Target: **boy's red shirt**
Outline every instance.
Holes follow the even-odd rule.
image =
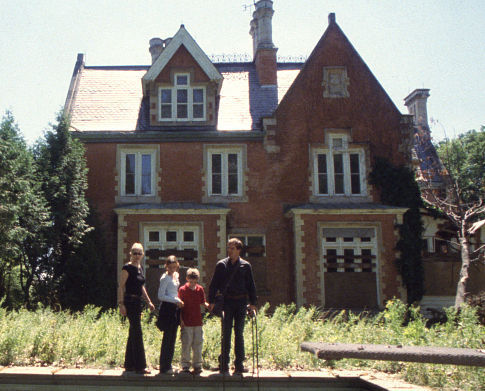
[[[179,290],[178,297],[184,302],[184,306],[181,310],[181,316],[185,326],[191,327],[198,326],[202,326],[202,318],[201,307],[199,307],[205,303],[205,293],[203,287],[197,284],[194,290],[189,287],[189,283],[185,283]]]

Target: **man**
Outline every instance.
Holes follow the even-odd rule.
[[[236,238],[231,238],[227,244],[227,251],[228,257],[217,262],[214,274],[209,287],[209,311],[213,311],[216,293],[224,293],[224,301],[222,323],[223,334],[221,352],[219,359],[219,371],[222,373],[228,373],[229,367],[229,359],[231,340],[232,327],[234,326],[235,339],[235,359],[234,363],[235,369],[234,374],[241,374],[248,371],[244,368],[244,361],[245,357],[243,333],[247,308],[249,301],[249,309],[251,313],[255,313],[257,304],[256,290],[251,265],[239,256],[243,246],[242,242]]]

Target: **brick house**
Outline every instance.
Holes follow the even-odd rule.
[[[183,25],[171,39],[150,39],[151,66],[85,66],[83,55],[78,55],[65,108],[71,119],[72,132],[85,144],[88,169],[88,197],[106,222],[117,270],[127,261],[131,243],[141,241],[146,249],[145,265],[149,292],[154,298],[165,257],[173,253],[180,257],[182,275],[188,266],[198,266],[203,284],[207,286],[217,260],[225,256],[227,238],[238,237],[246,244],[245,257],[253,266],[260,302],[312,304],[327,308],[379,308],[391,297],[405,298],[405,291],[395,265],[397,235],[396,224],[401,222],[406,209],[380,204],[379,193],[367,180],[375,156],[385,157],[395,165],[411,165],[413,122],[411,116],[401,114],[330,14],[328,27],[306,61],[299,63],[279,63],[272,39],[272,1],[259,0],[250,25],[254,52],[253,62],[212,63]]]

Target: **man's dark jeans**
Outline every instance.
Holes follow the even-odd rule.
[[[235,359],[234,363],[236,370],[243,368],[243,364],[245,359],[244,340],[243,334],[245,322],[247,304],[246,299],[238,300],[234,300],[226,299],[224,303],[224,316],[222,322],[223,333],[222,350],[221,348],[222,353],[219,359],[221,371],[227,371],[229,367],[229,361],[232,329],[234,326],[235,338]]]

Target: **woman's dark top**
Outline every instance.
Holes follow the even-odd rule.
[[[128,273],[128,278],[125,285],[125,294],[132,295],[136,295],[141,297],[142,293],[142,287],[145,282],[145,278],[141,268],[135,266],[130,264],[127,264],[123,266],[122,270],[126,270]]]

